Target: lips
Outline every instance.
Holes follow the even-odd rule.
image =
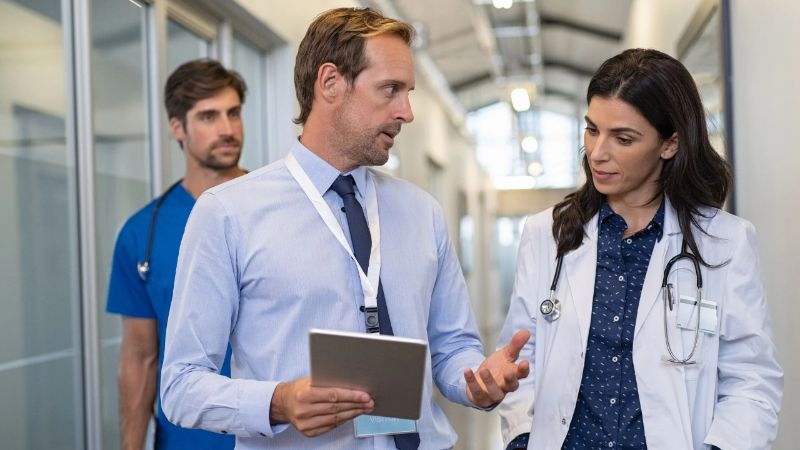
[[[592,168],[592,172],[593,178],[596,181],[605,181],[611,178],[616,173],[610,172],[600,171],[600,170]]]
[[[225,151],[237,151],[241,148],[241,144],[238,140],[234,139],[224,140],[218,141],[212,145],[212,149],[219,149]]]
[[[392,140],[394,140],[395,137],[398,133],[399,135],[399,129],[398,131],[388,130],[382,130],[381,133],[382,134],[388,137]]]

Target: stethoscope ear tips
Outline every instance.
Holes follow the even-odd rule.
[[[139,277],[143,280],[141,281],[146,281],[147,276],[149,272],[149,264],[148,260],[143,262],[138,262],[137,265],[137,270]]]

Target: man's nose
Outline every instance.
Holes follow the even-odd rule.
[[[406,123],[410,123],[414,120],[414,116],[410,101],[410,97],[406,96],[396,113],[396,118],[401,120]]]

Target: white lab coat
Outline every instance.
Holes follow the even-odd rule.
[[[714,444],[724,450],[769,448],[776,437],[783,384],[783,372],[777,361],[766,300],[761,280],[754,227],[747,221],[722,211],[704,208],[699,224],[709,233],[693,232],[703,258],[710,264],[728,263],[718,268],[701,267],[704,299],[718,302],[717,334],[701,334],[698,351],[699,365],[683,366],[662,362],[662,356],[667,355],[664,333],[664,308],[660,287],[666,262],[680,251],[682,238],[675,211],[667,200],[663,236],[654,246],[639,303],[633,345],[633,359],[648,448],[654,450],[705,449]],[[528,219],[522,236],[514,290],[508,315],[498,342],[507,342],[516,331],[527,327],[533,336],[520,355],[531,362],[531,375],[499,406],[504,442],[508,442],[519,434],[531,432],[529,449],[560,450],[570,425],[581,383],[591,316],[597,255],[598,222],[597,215],[585,226],[585,236],[581,246],[565,256],[556,296],[561,302],[561,318],[552,322],[545,320],[539,311],[540,303],[548,297],[556,260],[556,248],[552,233],[552,208]],[[676,328],[676,308],[668,312],[668,329],[673,350],[679,358],[690,352],[695,332]],[[681,294],[696,298],[696,279],[690,262],[683,260],[672,271],[669,279]]]

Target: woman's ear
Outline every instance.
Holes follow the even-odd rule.
[[[678,142],[678,136],[675,132],[671,137],[663,142],[660,157],[665,160],[671,159],[677,153],[679,149]]]

